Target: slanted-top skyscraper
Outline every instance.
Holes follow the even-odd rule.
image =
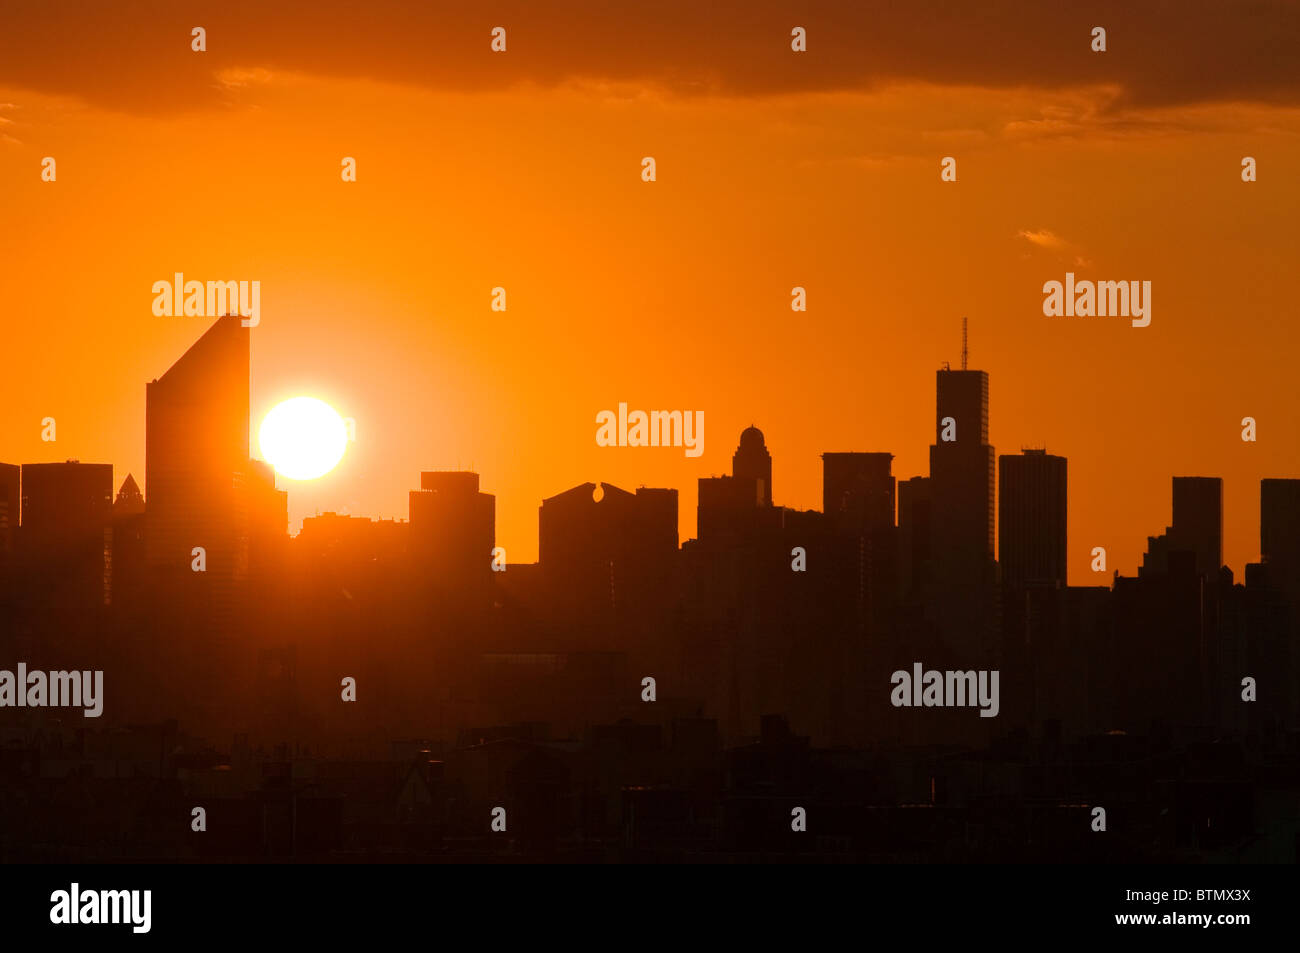
[[[245,487],[249,464],[249,332],[236,314],[220,317],[161,378],[146,384],[146,502],[147,558],[151,574],[165,585],[201,577],[205,586],[186,586],[196,594],[206,589],[211,612],[219,624],[230,610],[236,584],[246,578],[248,558],[248,519]],[[194,546],[205,549],[206,573],[190,571]]]

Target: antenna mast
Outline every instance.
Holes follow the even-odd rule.
[[[967,322],[967,318],[963,316],[962,323],[962,340],[961,363],[961,367],[963,371],[967,369],[968,357],[968,345]]]

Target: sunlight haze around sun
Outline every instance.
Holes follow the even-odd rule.
[[[265,416],[259,429],[259,443],[263,457],[281,475],[292,480],[312,480],[329,473],[343,457],[348,438],[346,425],[338,413],[326,403],[313,397],[299,396],[280,402]]]

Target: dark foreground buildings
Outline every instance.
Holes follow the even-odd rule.
[[[236,319],[221,319],[147,391],[147,472],[143,491],[128,474],[114,497],[111,467],[73,462],[0,469],[0,667],[104,669],[107,701],[100,720],[59,708],[0,709],[0,859],[344,859],[349,857],[667,859],[817,856],[861,860],[1294,860],[1300,564],[1300,480],[1262,481],[1260,558],[1238,578],[1221,564],[1222,486],[1216,478],[1174,478],[1171,526],[1151,541],[1139,575],[1092,588],[1068,585],[1066,458],[1032,450],[996,458],[988,437],[989,376],[977,370],[939,371],[930,473],[899,479],[888,451],[823,453],[823,509],[789,509],[772,493],[775,459],[756,426],[741,433],[729,473],[700,479],[696,538],[679,542],[677,490],[584,483],[541,501],[538,564],[508,564],[495,549],[495,501],[472,472],[424,471],[410,494],[409,520],[379,521],[322,513],[289,539],[285,498],[268,467],[248,457],[248,335]],[[999,675],[995,718],[977,698],[946,691],[968,674]],[[942,690],[897,703],[895,674],[937,671]],[[1113,837],[1091,833],[1090,805],[1107,804]],[[209,837],[190,834],[189,808],[207,805]],[[508,809],[509,835],[491,832],[493,807]],[[790,830],[794,807],[809,815],[808,832]]]

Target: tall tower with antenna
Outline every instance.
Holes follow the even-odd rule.
[[[989,443],[989,377],[985,371],[969,369],[968,319],[962,318],[961,370],[944,368],[936,373],[936,440],[929,450],[932,501],[931,548],[933,591],[929,603],[929,614],[950,646],[987,658],[993,619],[993,591],[995,587],[994,536],[995,451]]]

